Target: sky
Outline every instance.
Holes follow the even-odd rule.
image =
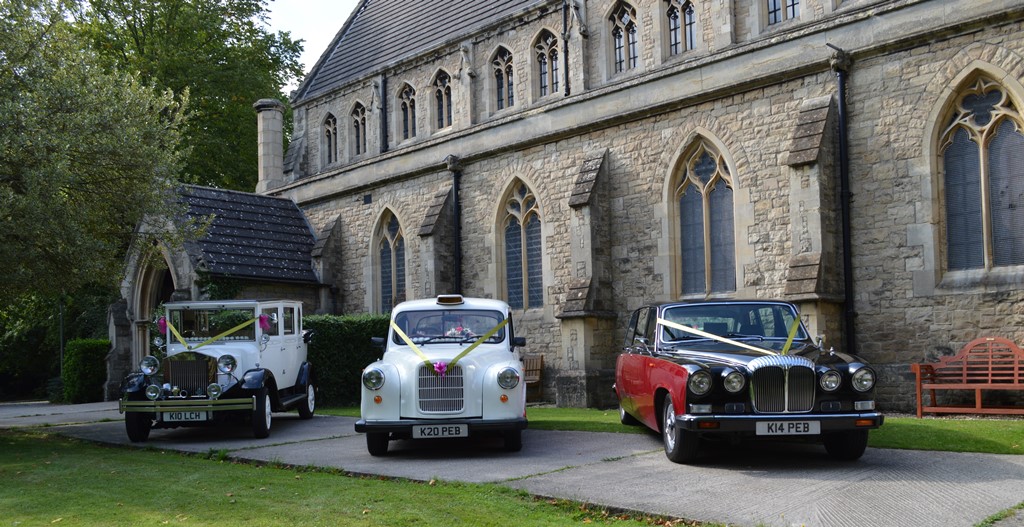
[[[293,40],[303,40],[304,51],[300,59],[304,72],[308,74],[338,31],[344,24],[359,0],[270,0],[268,4],[270,29],[275,32],[280,31],[289,31]],[[297,86],[286,88],[286,92]]]

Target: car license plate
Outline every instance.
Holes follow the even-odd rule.
[[[199,421],[203,421],[207,420],[207,412],[203,411],[175,411],[171,412],[163,412],[163,421],[168,422]]]
[[[445,425],[418,425],[413,427],[413,438],[421,439],[426,438],[439,438],[462,437],[468,437],[468,426],[464,424],[447,424]]]
[[[816,421],[758,421],[756,424],[756,435],[813,435],[820,434],[820,422]]]

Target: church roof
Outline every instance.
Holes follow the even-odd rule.
[[[216,276],[276,282],[319,283],[312,267],[311,252],[316,240],[302,212],[295,203],[288,199],[234,191],[188,185],[179,190],[179,199],[188,206],[188,218],[201,219],[212,216],[212,223],[207,227],[205,235],[198,240],[186,243],[186,249],[195,266]]]
[[[363,0],[333,39],[294,96],[294,100],[298,101],[328,92],[374,73],[386,66],[428,50],[444,43],[458,41],[478,30],[537,4],[547,3],[551,0],[400,0]]]

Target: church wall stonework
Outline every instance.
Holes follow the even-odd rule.
[[[732,3],[729,14],[715,19],[733,24],[727,38],[702,20],[701,45],[693,59],[663,61],[653,44],[657,33],[642,34],[642,64],[637,72],[609,76],[606,22],[612,1],[586,2],[585,63],[570,66],[587,72],[588,86],[566,97],[531,99],[530,45],[543,27],[560,36],[561,12],[533,13],[430,55],[390,66],[388,90],[393,93],[402,82],[414,83],[418,94],[430,93],[429,80],[440,67],[455,75],[458,112],[453,128],[437,133],[427,121],[432,97],[422,99],[417,139],[397,142],[393,126],[388,152],[347,161],[275,191],[298,201],[317,233],[332,221],[330,278],[344,312],[378,311],[375,233],[385,209],[397,215],[406,237],[407,293],[431,291],[429,273],[420,272],[431,252],[418,232],[436,195],[453,184],[443,160],[450,154],[460,158],[463,293],[504,299],[503,200],[516,180],[525,183],[538,200],[542,221],[544,307],[516,310],[516,331],[528,339],[526,352],[545,354],[545,394],[602,406],[613,402],[597,395],[615,362],[628,314],[644,303],[682,298],[677,272],[675,177],[681,155],[690,144],[703,140],[721,152],[733,182],[737,289],[726,298],[784,298],[791,260],[812,246],[838,260],[838,129],[831,129],[813,168],[789,166],[790,147],[804,101],[837,96],[837,76],[829,69],[827,41],[852,53],[846,91],[851,198],[854,328],[842,328],[840,304],[829,304],[813,311],[828,332],[826,345],[842,346],[842,331],[854,331],[858,353],[877,366],[880,374],[879,403],[883,409],[906,411],[914,404],[908,364],[951,353],[976,336],[996,335],[1024,341],[1024,271],[995,281],[943,272],[943,220],[937,137],[957,86],[978,67],[1005,83],[1017,102],[1023,101],[1024,7],[1020,2],[983,2],[956,21],[942,21],[952,3],[941,0],[906,0],[890,2],[820,0],[806,3],[800,19],[782,27],[762,29],[759,10],[744,2]],[[595,258],[605,258],[613,315],[588,325],[558,319],[571,282],[582,273],[572,254],[574,209],[568,205],[581,166],[594,152],[605,151],[600,198],[591,204],[605,245],[592,251]],[[516,56],[516,108],[493,112],[491,55],[502,44]],[[790,195],[811,176],[820,178],[821,219],[817,234],[793,223],[800,213]],[[318,123],[325,108],[348,108],[353,97],[370,89],[366,83],[308,103],[309,122]],[[660,24],[654,0],[635,2],[645,32]],[[569,331],[587,333],[597,343],[582,354]],[[823,280],[834,287],[843,282],[831,262]],[[934,26],[934,36],[910,26],[920,21]],[[797,232],[818,237],[814,243],[792,239]],[[867,31],[868,23],[887,24],[886,31]],[[873,19],[865,13],[872,7],[885,11]]]

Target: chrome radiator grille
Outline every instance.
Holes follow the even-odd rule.
[[[204,394],[210,382],[210,366],[207,360],[201,359],[199,360],[171,360],[167,361],[167,380],[172,387],[176,387],[190,395]]]
[[[437,375],[432,367],[420,365],[418,376],[418,391],[419,411],[426,413],[450,413],[461,412],[464,407],[464,396],[463,371],[460,365],[449,366],[444,376]]]
[[[753,410],[758,413],[801,413],[811,411],[814,405],[816,381],[813,362],[805,358],[789,355],[760,357],[748,364],[751,371],[751,390]]]

